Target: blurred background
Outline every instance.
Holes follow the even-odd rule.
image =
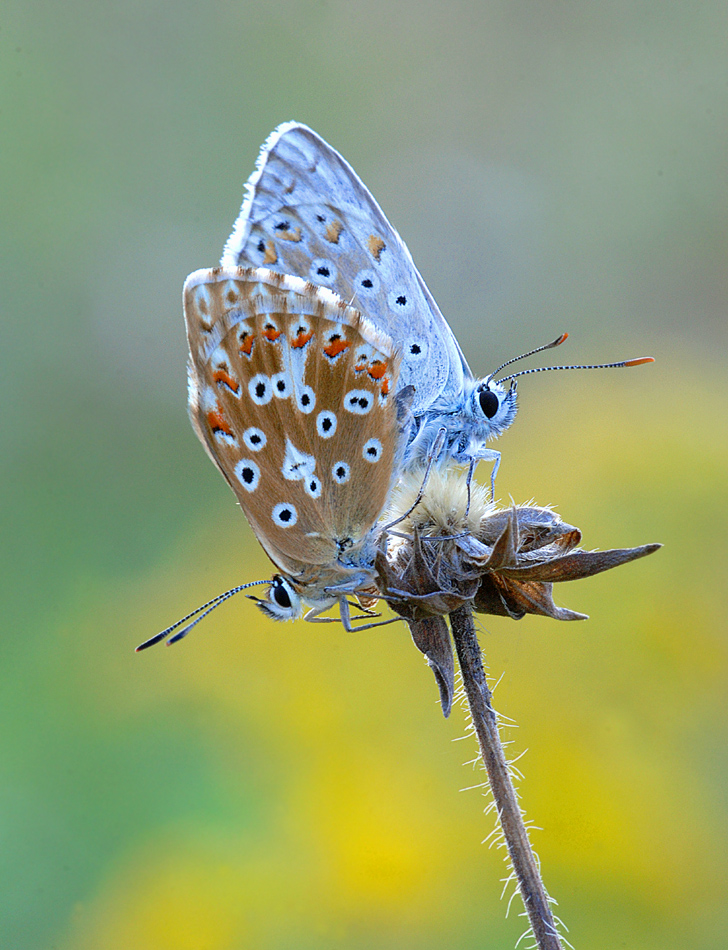
[[[351,161],[401,233],[477,374],[568,329],[562,360],[589,363],[652,354],[658,362],[626,372],[540,375],[520,381],[520,417],[501,441],[500,497],[555,505],[592,549],[664,542],[653,557],[557,591],[557,602],[592,615],[587,623],[483,618],[482,640],[500,711],[518,726],[506,731],[524,777],[519,787],[549,888],[579,950],[723,949],[728,941],[726,535],[727,486],[728,8],[724,2],[638,3],[334,0],[314,2],[10,2],[0,19],[0,218],[3,606],[0,785],[0,944],[13,950],[240,950],[491,948],[511,947],[526,927],[516,900],[506,919],[503,854],[480,843],[494,827],[480,783],[461,706],[444,722],[433,679],[402,625],[347,636],[338,626],[273,625],[242,597],[222,608],[182,644],[134,655],[135,645],[222,590],[270,571],[233,497],[199,446],[187,420],[181,287],[187,272],[217,263],[262,141],[282,120],[297,119],[314,127]]]

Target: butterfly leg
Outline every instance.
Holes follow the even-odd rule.
[[[320,607],[312,607],[305,615],[303,619],[313,623],[342,623],[346,632],[356,632],[390,624],[402,618],[397,618],[358,625],[354,625],[353,619],[365,619],[363,618],[352,618],[349,609],[350,605],[343,594],[337,597],[340,613],[340,618],[319,616],[333,605],[331,604]],[[377,617],[381,615],[355,605],[351,605],[363,610],[366,616]]]
[[[329,609],[332,605],[330,604],[324,607],[312,608],[305,614],[303,619],[308,622],[317,623],[337,623],[342,622],[348,633],[363,628],[352,626],[352,620],[349,610],[349,605],[363,611],[364,616],[373,617],[377,617],[381,615],[375,612],[361,607],[357,604],[351,604],[345,598],[341,597],[339,603],[341,618],[320,616],[323,612]],[[380,624],[370,624],[366,626],[377,626]]]
[[[495,450],[481,448],[470,457],[469,468],[467,479],[468,495],[468,511],[470,503],[470,485],[476,464],[481,461],[491,461],[493,464],[490,480],[490,501],[494,503],[495,497],[495,479],[500,465],[501,453]]]
[[[362,606],[362,605],[356,602],[350,601],[346,601],[350,608],[351,607],[362,612],[363,615],[371,617],[381,616],[373,610]]]
[[[331,604],[317,608],[311,607],[303,617],[305,621],[313,623],[336,623],[340,622],[339,618],[327,617],[320,616],[324,611],[330,608]]]
[[[403,618],[397,617],[387,620],[368,623],[355,626],[353,625],[349,610],[349,605],[344,597],[339,597],[339,604],[342,624],[347,632],[358,632],[393,623],[398,621]]]
[[[493,467],[491,473],[491,502],[495,502],[495,479],[500,465],[501,453],[494,450],[490,450],[493,454]]]
[[[466,520],[469,515],[471,504],[471,484],[476,463],[475,459],[471,457],[469,464],[468,472],[466,481],[467,495],[467,502],[464,517]],[[491,490],[493,490],[493,486],[491,486]]]

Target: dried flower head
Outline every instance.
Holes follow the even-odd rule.
[[[442,616],[469,602],[475,611],[520,619],[528,613],[564,620],[588,620],[586,615],[555,605],[552,594],[553,583],[587,577],[655,552],[660,544],[604,551],[580,550],[581,531],[565,523],[552,509],[531,504],[502,509],[488,502],[483,487],[472,481],[469,493],[466,480],[459,472],[431,473],[422,501],[390,533],[376,560],[381,597],[408,622],[416,645],[427,657],[438,682],[445,716],[452,704],[454,669],[448,629]],[[386,516],[391,522],[410,510],[422,483],[422,473],[412,473],[400,483]]]

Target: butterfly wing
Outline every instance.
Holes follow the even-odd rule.
[[[194,272],[185,283],[184,302],[189,348],[189,407],[193,425],[206,450],[232,488],[259,541],[279,570],[296,577],[334,565],[341,554],[356,552],[372,528],[386,503],[399,453],[408,436],[398,415],[399,403],[395,396],[400,361],[390,339],[335,295],[295,277],[278,275],[265,269],[221,268]]]
[[[435,404],[444,409],[456,404],[470,371],[454,336],[414,264],[409,251],[372,196],[348,163],[318,135],[302,124],[286,123],[273,132],[261,151],[255,171],[247,183],[245,200],[222,257],[222,266],[264,266],[332,289],[344,300],[360,308],[377,328],[391,337],[403,352],[399,387],[415,386],[412,410],[417,416]]]

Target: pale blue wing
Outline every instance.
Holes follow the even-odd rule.
[[[265,142],[252,177],[247,181],[245,200],[221,259],[222,266],[262,266],[328,287],[349,303],[362,311],[376,327],[390,336],[401,351],[403,360],[398,387],[415,386],[413,413],[418,416],[435,405],[444,412],[461,404],[464,380],[473,378],[456,340],[414,264],[409,251],[372,196],[348,163],[315,132],[303,125],[291,122],[279,126]]]

